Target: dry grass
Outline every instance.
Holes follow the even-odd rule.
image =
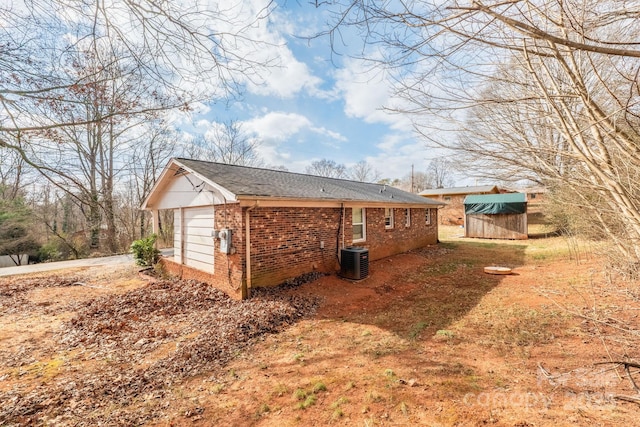
[[[638,323],[640,296],[636,284],[620,283],[603,273],[603,266],[585,242],[569,243],[559,237],[513,241],[459,239],[459,229],[443,227],[440,247],[372,263],[372,278],[358,285],[327,277],[280,294],[284,297],[324,294],[318,317],[286,321],[277,333],[255,335],[249,345],[230,349],[220,363],[197,363],[200,349],[212,352],[225,343],[205,344],[203,338],[219,328],[209,305],[217,298],[198,288],[182,298],[140,297],[131,281],[122,289],[115,282],[109,291],[94,290],[81,298],[74,287],[20,288],[25,282],[0,299],[6,308],[24,301],[27,311],[6,313],[0,331],[5,332],[1,389],[10,405],[33,401],[49,385],[58,384],[56,399],[82,409],[78,391],[112,390],[92,397],[96,408],[86,422],[109,424],[129,423],[158,425],[238,425],[279,426],[344,425],[398,426],[413,425],[481,425],[510,426],[547,425],[635,425],[637,406],[617,401],[611,396],[635,393],[621,371],[593,363],[620,359],[640,361]],[[0,420],[0,425],[67,425],[83,423],[73,416],[54,418],[45,407]],[[86,316],[73,327],[86,329],[90,353],[77,344],[80,336],[72,328],[65,335],[74,339],[73,351],[61,351],[54,329],[79,316]],[[172,376],[162,387],[149,386],[163,382],[135,374],[170,359]],[[114,313],[90,319],[103,295],[112,295]],[[512,267],[516,275],[501,277],[485,275],[481,267],[496,264]],[[152,309],[163,300],[185,306],[176,312]],[[102,381],[99,371],[114,367],[124,375]],[[154,330],[154,340],[141,342],[138,333]],[[97,341],[104,328],[113,328],[114,333]],[[15,320],[23,322],[30,328],[10,329]],[[238,334],[253,331],[245,328],[225,330]],[[80,373],[83,382],[70,383]],[[73,296],[65,305],[56,301]],[[183,365],[188,375],[178,374]],[[275,299],[278,292],[264,295]],[[195,310],[197,319],[187,318]]]

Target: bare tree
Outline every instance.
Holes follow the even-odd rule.
[[[345,25],[355,25],[365,30],[366,42],[386,45],[384,64],[399,83],[397,95],[406,103],[396,109],[413,115],[416,128],[427,142],[457,150],[471,171],[481,176],[504,180],[527,179],[562,189],[572,196],[564,199],[577,207],[572,211],[589,216],[591,224],[612,241],[630,266],[640,262],[640,195],[637,184],[640,167],[640,135],[638,131],[640,92],[637,76],[640,72],[640,52],[639,48],[640,16],[636,2],[587,0],[551,1],[516,0],[504,2],[464,1],[390,3],[373,1],[354,0],[339,2],[341,6],[317,4],[335,11],[339,24],[327,31],[334,39]],[[451,137],[451,129],[455,129],[457,136]]]
[[[45,120],[33,112],[33,105],[52,102],[71,107],[75,100],[67,95],[71,92],[88,89],[97,79],[95,67],[71,76],[66,73],[67,59],[87,50],[88,45],[101,45],[103,49],[119,52],[112,61],[128,63],[153,89],[157,101],[138,105],[132,110],[137,112],[180,107],[189,109],[190,102],[235,95],[240,85],[239,79],[251,80],[270,60],[258,61],[261,43],[257,37],[251,37],[252,25],[267,17],[273,5],[269,3],[256,8],[238,1],[223,8],[210,7],[203,2],[81,2],[66,0],[13,1],[0,7],[0,76],[0,106],[2,113],[0,124],[0,144],[8,145],[7,135],[19,132],[44,131],[61,127],[82,126],[96,118],[69,115],[64,122]],[[128,114],[132,111],[115,110],[110,116]]]
[[[140,210],[139,208],[144,200],[149,194],[168,160],[174,155],[176,150],[173,143],[177,138],[175,132],[160,119],[143,124],[145,130],[129,152],[126,167],[128,175],[124,180],[126,184],[120,190],[121,207],[119,211],[119,221],[127,236],[128,242],[145,237],[151,232],[150,219],[147,213]],[[160,233],[164,231],[166,221],[160,225],[164,228]]]
[[[426,189],[435,187],[434,186],[431,176],[427,173],[419,171],[415,171],[412,173],[410,173],[404,176],[395,186],[409,192],[418,193]]]
[[[351,169],[350,178],[356,181],[363,182],[377,182],[381,177],[380,171],[375,170],[366,160],[362,160],[355,164]]]
[[[453,178],[451,175],[453,168],[452,162],[444,158],[438,158],[430,161],[427,167],[427,174],[430,187],[426,188],[444,188],[453,186]]]
[[[101,230],[105,225],[107,250],[118,251],[118,200],[117,187],[134,149],[144,137],[139,130],[141,123],[154,120],[163,112],[179,109],[187,112],[193,102],[233,97],[244,83],[256,77],[269,60],[259,50],[262,42],[251,34],[255,23],[267,17],[273,5],[267,2],[259,7],[239,1],[215,9],[202,2],[79,2],[67,0],[19,0],[0,7],[0,150],[18,155],[20,169],[10,177],[16,181],[24,167],[32,168],[73,199],[87,221],[92,249],[99,248]]]
[[[258,154],[257,149],[260,144],[260,140],[256,137],[252,136],[245,132],[241,122],[233,120],[222,123],[216,123],[211,131],[203,136],[199,137],[190,145],[186,148],[185,153],[187,156],[195,159],[246,166],[259,167],[264,165],[264,163]]]
[[[0,199],[7,200],[14,200],[24,192],[24,187],[29,183],[24,179],[28,173],[28,169],[23,159],[18,154],[11,150],[0,148]]]
[[[332,160],[324,159],[312,162],[311,165],[306,168],[306,171],[308,174],[332,178],[347,178],[346,166],[343,164],[339,164]]]

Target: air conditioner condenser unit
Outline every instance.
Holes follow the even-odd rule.
[[[354,280],[361,280],[369,276],[369,253],[368,249],[360,247],[349,247],[341,249],[341,277]]]

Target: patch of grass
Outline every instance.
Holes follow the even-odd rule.
[[[380,402],[384,400],[384,397],[374,390],[370,390],[365,396],[367,401],[374,403]]]
[[[271,409],[267,403],[264,403],[260,405],[257,411],[257,416],[260,416],[271,411]]]
[[[339,408],[337,408],[333,411],[332,415],[332,419],[335,420],[340,418],[344,416],[344,415],[343,411]]]
[[[558,311],[547,311],[518,307],[503,307],[494,309],[489,312],[480,313],[465,320],[466,325],[479,332],[478,337],[479,343],[495,348],[505,353],[518,349],[523,350],[526,356],[526,348],[537,345],[550,343],[557,338],[557,334],[566,329],[567,316]]]
[[[33,375],[37,377],[42,377],[46,379],[50,379],[58,375],[60,369],[65,363],[66,357],[56,357],[47,361],[42,361],[36,362],[26,367],[26,372]],[[20,369],[23,371],[24,367]]]
[[[315,384],[313,388],[313,393],[317,393],[322,391],[326,391],[327,389],[327,388],[323,382],[319,382]]]
[[[461,263],[457,261],[451,262],[444,262],[431,265],[423,270],[421,276],[426,277],[432,277],[450,274],[454,273],[460,267]]]
[[[221,393],[225,386],[224,384],[219,383],[214,385],[213,386],[211,389],[212,394],[217,394]]]
[[[402,414],[406,416],[406,414],[407,416],[409,411],[407,403],[403,401],[399,405],[399,409]]]
[[[454,332],[453,332],[449,330],[438,330],[435,335],[438,337],[444,337],[442,338],[450,339],[454,337],[455,336]]]
[[[304,399],[304,401],[298,403],[297,408],[300,409],[306,409],[310,407],[311,406],[315,405],[317,398],[315,395],[311,394]]]
[[[302,400],[306,398],[307,396],[307,392],[302,389],[296,389],[293,394],[293,397],[297,400]]]
[[[362,343],[360,353],[372,358],[377,358],[400,353],[410,347],[410,343],[394,335],[383,335],[381,338]]]
[[[290,392],[289,388],[285,385],[281,383],[280,383],[278,384],[277,384],[272,394],[277,396],[280,397]]]
[[[430,322],[422,321],[420,321],[412,326],[409,332],[409,338],[413,340],[417,339],[417,337],[421,334],[423,330],[430,326]]]
[[[353,389],[355,387],[355,383],[352,381],[350,381],[350,383],[349,381],[345,387],[346,392],[347,391]]]
[[[391,369],[387,369],[384,371],[384,375],[387,377],[395,377],[395,374],[393,370]]]
[[[340,397],[340,398],[333,402],[330,407],[331,409],[335,409],[349,402],[349,400],[348,399],[344,397]]]

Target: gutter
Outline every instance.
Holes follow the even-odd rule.
[[[251,254],[250,223],[250,211],[259,206],[259,202],[256,200],[254,205],[247,208],[245,212],[245,263],[246,279],[243,284],[242,295],[242,299],[249,298],[252,286],[251,279]]]

